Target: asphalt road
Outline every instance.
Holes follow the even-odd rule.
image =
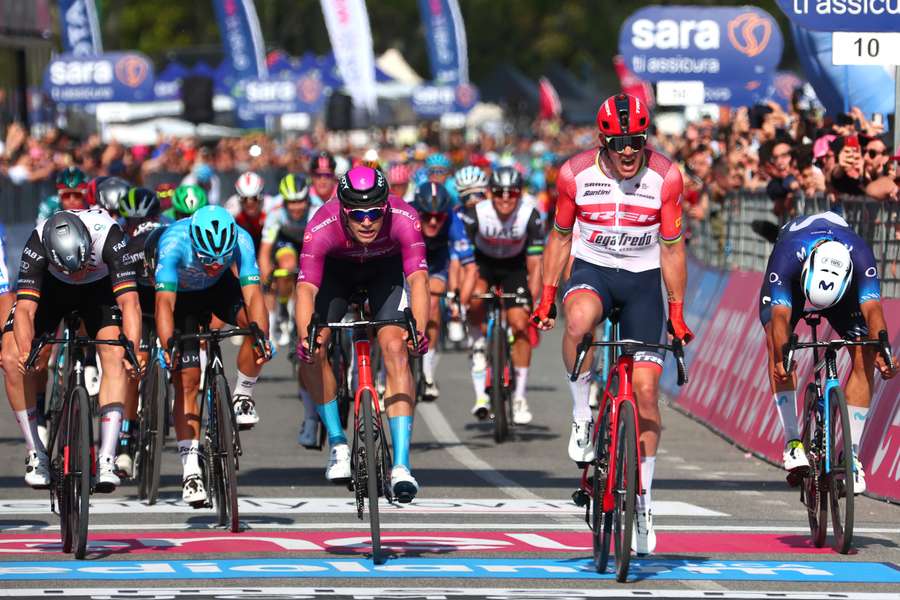
[[[302,449],[295,441],[302,412],[283,352],[267,367],[256,391],[262,423],[242,437],[245,452],[238,477],[244,532],[233,535],[213,527],[211,511],[195,511],[180,503],[180,465],[173,441],[166,448],[162,502],[152,509],[137,502],[134,484],[123,485],[114,495],[93,497],[90,552],[86,561],[74,561],[58,551],[58,519],[49,513],[48,495],[24,487],[20,434],[10,413],[0,424],[0,555],[0,596],[43,597],[274,598],[305,597],[601,597],[641,595],[645,597],[805,597],[896,597],[900,588],[900,507],[861,497],[857,499],[855,550],[847,557],[809,546],[805,512],[797,493],[787,488],[780,470],[740,451],[701,425],[671,409],[664,409],[664,433],[653,488],[659,546],[655,557],[635,560],[629,584],[592,572],[589,530],[570,498],[581,474],[566,457],[571,403],[559,356],[559,336],[554,332],[536,351],[528,389],[534,424],[516,429],[513,441],[496,446],[489,424],[475,422],[468,412],[473,398],[465,354],[444,354],[439,366],[440,401],[418,406],[412,449],[413,472],[422,486],[419,497],[412,505],[382,507],[383,535],[394,554],[384,567],[375,568],[367,557],[368,523],[357,520],[350,492],[323,480],[327,453]]]

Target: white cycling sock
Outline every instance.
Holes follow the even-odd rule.
[[[529,367],[515,367],[515,373],[516,377],[515,386],[514,397],[525,397],[527,378]]]
[[[304,388],[299,388],[298,393],[304,407],[304,418],[307,419],[313,418],[318,419],[318,414],[316,410],[315,404],[309,392]]]
[[[778,392],[773,395],[773,400],[778,412],[783,429],[785,438],[785,444],[790,441],[801,438],[798,428],[796,410],[796,390]]]
[[[251,377],[244,374],[239,370],[237,372],[237,376],[234,388],[234,396],[243,395],[252,397],[254,388],[257,382],[258,376]]]
[[[869,411],[869,407],[852,406],[848,405],[848,414],[850,422],[851,437],[852,443],[852,450],[855,456],[859,454],[859,446]]]
[[[276,304],[276,308],[268,312],[269,320],[269,332],[275,332],[278,319],[278,309]]]
[[[645,456],[640,459],[641,475],[641,483],[644,489],[644,493],[638,497],[638,509],[642,511],[650,510],[651,506],[651,488],[655,466],[655,456]]]
[[[102,456],[115,457],[120,433],[123,414],[123,408],[121,404],[103,406],[100,410],[101,440],[99,455]]]
[[[434,381],[434,369],[436,368],[438,360],[438,354],[436,348],[429,348],[429,349],[422,358],[422,368],[424,377],[427,381],[432,382]]]
[[[199,440],[180,440],[177,442],[183,470],[184,479],[190,475],[201,475],[201,471],[199,461]]]
[[[29,409],[15,412],[16,419],[22,432],[26,447],[30,451],[35,451],[46,454],[46,449],[38,433],[37,426],[37,409],[34,407]]]
[[[573,420],[578,421],[592,420],[592,414],[590,406],[590,381],[591,375],[589,371],[579,375],[575,382],[570,381],[567,372],[566,379],[569,384],[573,402]]]

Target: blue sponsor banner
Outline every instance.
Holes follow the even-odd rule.
[[[94,0],[59,0],[59,10],[63,51],[77,56],[88,56],[103,53],[102,41],[96,8]]]
[[[718,81],[704,86],[705,102],[735,107],[750,106],[767,101],[774,93],[774,81],[773,74],[767,72],[760,77],[748,80],[736,81]]]
[[[424,28],[430,65],[434,84],[451,85],[468,82],[467,46],[464,25],[457,0],[419,0],[420,12]]]
[[[229,61],[232,71],[237,79],[263,78],[267,74],[264,45],[253,0],[213,0],[214,7],[224,48],[225,60]]]
[[[154,100],[154,71],[152,63],[146,56],[135,52],[109,53],[95,56],[79,57],[68,54],[61,55],[51,60],[44,72],[43,89],[53,101],[59,104],[83,104],[105,102],[142,102]]]
[[[376,567],[368,558],[280,559],[136,561],[25,561],[0,563],[0,580],[51,580],[62,581],[85,580],[177,580],[295,578],[457,578],[587,580],[613,580],[615,573],[597,574],[592,559],[434,559],[398,558]],[[631,578],[635,580],[693,580],[858,583],[900,584],[900,570],[894,564],[863,562],[668,560],[637,560],[632,560]]]
[[[251,119],[258,116],[305,112],[306,113],[318,113],[324,108],[325,96],[325,87],[320,73],[314,69],[295,77],[284,77],[273,79],[251,79],[241,81],[235,88],[235,95],[237,99],[237,110],[241,118]]]
[[[649,6],[636,11],[625,22],[620,30],[619,51],[625,58],[626,64],[637,77],[654,82],[664,80],[701,80],[707,85],[722,84],[759,79],[773,74],[780,60],[783,48],[783,38],[776,22],[767,12],[752,6],[733,7],[685,6]]]
[[[414,89],[412,97],[412,107],[418,116],[428,118],[436,118],[447,113],[468,113],[478,101],[479,96],[477,88],[470,84],[460,84],[455,86],[445,86],[425,85]]]
[[[898,21],[900,17],[900,2],[892,0],[778,0],[778,4],[783,12],[797,25],[807,29],[822,31],[878,32],[893,32],[899,30]]]

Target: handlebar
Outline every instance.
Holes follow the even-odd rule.
[[[267,358],[271,358],[266,336],[256,322],[251,322],[247,328],[234,328],[226,330],[220,329],[212,329],[200,332],[187,334],[178,334],[171,337],[168,341],[167,345],[170,358],[173,357],[176,352],[184,342],[194,340],[210,340],[218,342],[224,339],[237,336],[251,336],[253,339],[253,344],[258,353]]]
[[[841,339],[799,343],[799,336],[795,332],[789,337],[789,342],[782,347],[783,357],[783,366],[786,373],[790,374],[794,366],[794,354],[797,349],[824,348],[836,351],[844,347],[853,346],[868,346],[877,347],[880,354],[888,365],[893,365],[892,351],[887,330],[879,331],[879,340],[862,340],[858,341]]]
[[[124,349],[126,359],[136,371],[140,371],[140,367],[134,349],[133,345],[123,333],[120,333],[117,339],[99,339],[95,340],[85,336],[76,336],[69,338],[56,338],[52,337],[48,334],[44,334],[32,341],[31,350],[25,362],[25,369],[29,370],[33,369],[41,350],[48,345],[61,344],[71,344],[82,347],[102,345],[119,346]]]
[[[501,300],[515,300],[518,305],[529,305],[527,298],[520,294],[491,291],[489,292],[476,294],[472,294],[470,298],[485,300],[491,300],[499,302]]]
[[[687,367],[684,360],[683,343],[681,339],[675,337],[671,344],[663,344],[647,343],[629,339],[607,342],[594,342],[592,333],[586,333],[576,348],[576,361],[570,376],[570,381],[575,382],[579,375],[588,351],[592,347],[622,347],[624,354],[633,354],[642,349],[658,349],[671,351],[676,360],[677,372],[677,384],[681,386],[689,382]]]
[[[403,310],[404,318],[400,319],[368,320],[360,320],[345,322],[322,322],[317,314],[313,315],[307,330],[308,334],[310,353],[314,352],[319,348],[318,335],[320,329],[326,328],[334,330],[349,330],[353,331],[389,325],[399,325],[405,327],[409,341],[411,339],[415,348],[418,344],[418,338],[416,322],[409,307]],[[414,351],[413,356],[419,356]]]

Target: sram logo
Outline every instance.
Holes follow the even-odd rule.
[[[655,21],[648,19],[638,19],[632,23],[631,29],[633,46],[641,50],[658,49],[684,49],[695,48],[702,50],[713,50],[720,48],[720,29],[716,21],[707,19],[703,20],[680,20],[666,19]]]

